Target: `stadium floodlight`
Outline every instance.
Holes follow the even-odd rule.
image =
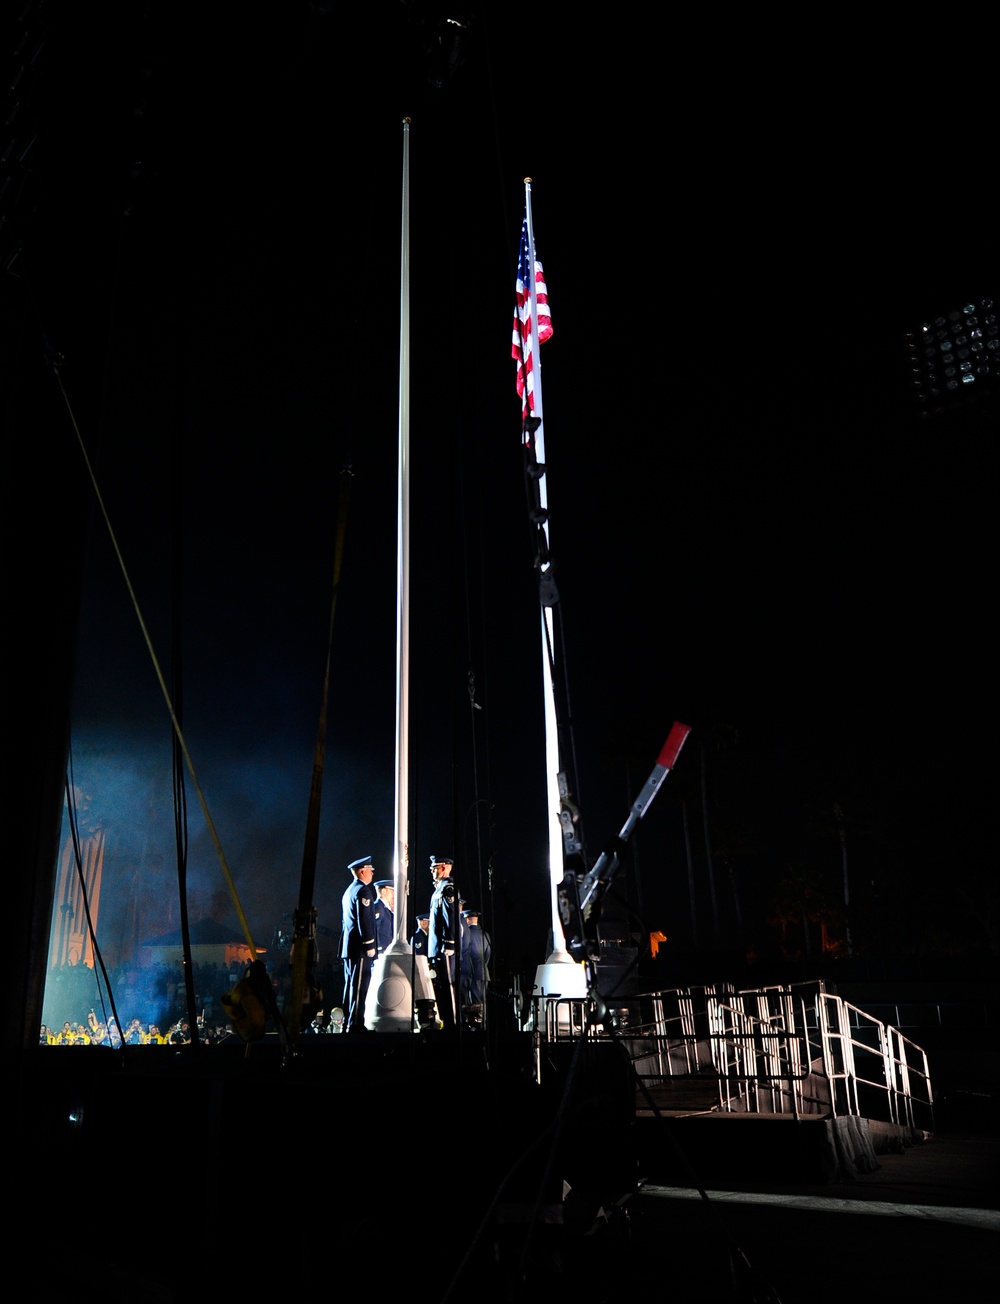
[[[993,298],[985,297],[925,320],[919,327],[906,335],[912,391],[917,405],[917,415],[923,419],[970,410],[981,411],[991,406],[996,397],[998,372],[1000,368],[1000,330]]]

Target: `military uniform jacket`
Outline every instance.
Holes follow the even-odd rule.
[[[488,936],[479,925],[465,924],[461,969],[463,982],[482,983],[487,975],[487,969],[491,955],[491,944]]]
[[[375,900],[374,890],[371,885],[366,885],[360,880],[356,880],[348,888],[342,897],[343,919],[343,929],[340,954],[342,959],[359,960],[368,950],[376,947]]]
[[[460,957],[463,926],[460,911],[460,895],[456,884],[450,877],[437,880],[430,903],[430,920],[428,936],[428,958],[432,961],[448,950],[453,950]]]
[[[380,954],[387,950],[394,940],[395,934],[395,926],[394,913],[383,901],[377,900],[375,906],[375,930],[378,950]]]

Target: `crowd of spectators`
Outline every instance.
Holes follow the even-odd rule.
[[[108,971],[111,1000],[100,972],[81,964],[52,970],[47,980],[39,1045],[132,1045],[187,1044],[192,1038],[184,965],[166,963],[147,967],[124,965]],[[247,964],[234,961],[230,964],[194,962],[192,966],[195,1021],[199,1043],[214,1044],[230,1039],[234,1034],[222,1005],[222,998],[245,975]],[[343,983],[342,966],[333,962],[315,975],[327,1011],[322,1027],[313,1024],[308,1031],[329,1033],[340,1030],[334,1007],[339,1005]],[[279,1009],[283,1011],[291,993],[291,970],[287,954],[264,960]],[[115,1017],[116,1010],[125,1029],[124,1038]]]
[[[181,1020],[162,1031],[155,1022],[144,1026],[136,1016],[128,1025],[123,1038],[113,1017],[106,1022],[98,1019],[95,1012],[91,1010],[86,1024],[65,1020],[59,1029],[41,1024],[38,1045],[48,1046],[63,1045],[96,1045],[118,1048],[124,1043],[131,1046],[146,1045],[184,1045],[191,1043],[192,1035],[188,1020]],[[204,1044],[215,1044],[233,1037],[232,1029],[224,1025],[207,1026],[198,1018],[198,1040]]]

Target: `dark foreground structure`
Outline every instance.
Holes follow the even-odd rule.
[[[569,1295],[607,1303],[653,1297],[682,1300],[813,1301],[956,1298],[989,1299],[1000,1228],[996,1133],[985,1096],[942,1099],[939,1131],[812,1114],[730,1112],[692,1102],[693,1077],[648,1087],[627,1039],[563,1031],[514,1033],[504,1038],[388,1035],[311,1039],[290,1059],[274,1037],[245,1046],[40,1049],[11,1062],[18,1083],[15,1245],[24,1261],[50,1262],[57,1246],[68,1271],[32,1283],[32,1299],[211,1302],[241,1291],[268,1298],[364,1287],[375,1294],[411,1288],[421,1300],[521,1301]]]

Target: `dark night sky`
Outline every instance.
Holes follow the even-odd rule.
[[[996,225],[978,153],[985,135],[976,71],[966,70],[961,114],[949,98],[960,79],[947,50],[915,44],[903,70],[892,31],[789,33],[676,19],[674,29],[574,18],[471,5],[458,67],[432,86],[444,9],[431,5],[147,6],[117,10],[64,4],[28,7],[27,29],[49,25],[45,50],[17,93],[40,128],[31,172],[4,232],[4,257],[19,244],[9,336],[29,361],[5,368],[15,438],[43,442],[57,483],[79,477],[79,452],[40,366],[26,283],[53,344],[156,646],[169,657],[173,579],[179,580],[186,733],[258,941],[295,905],[323,662],[340,468],[353,467],[343,580],[336,614],[329,750],[316,901],[321,922],[335,928],[344,864],[368,851],[389,870],[392,837],[395,548],[401,116],[412,117],[414,803],[410,878],[423,905],[427,854],[454,853],[467,895],[488,898],[477,866],[494,856],[494,929],[515,959],[542,960],[547,920],[538,623],[509,341],[523,176],[532,175],[538,252],[545,262],[556,335],[543,354],[552,538],[563,609],[585,835],[592,855],[619,826],[675,718],[695,732],[638,837],[646,922],[688,945],[679,800],[698,821],[699,750],[706,748],[721,838],[742,888],[749,942],[766,947],[766,897],[787,866],[840,869],[831,803],[844,807],[859,879],[924,922],[966,887],[984,915],[986,718],[989,422],[979,416],[918,423],[907,403],[902,332],[987,291],[986,233]],[[170,736],[158,690],[99,521],[88,531],[73,723],[73,765],[122,867],[137,863],[158,915],[171,913]],[[191,877],[200,903],[222,888],[198,815],[192,812]],[[928,85],[952,110],[931,112]],[[482,712],[469,710],[469,669]]]

